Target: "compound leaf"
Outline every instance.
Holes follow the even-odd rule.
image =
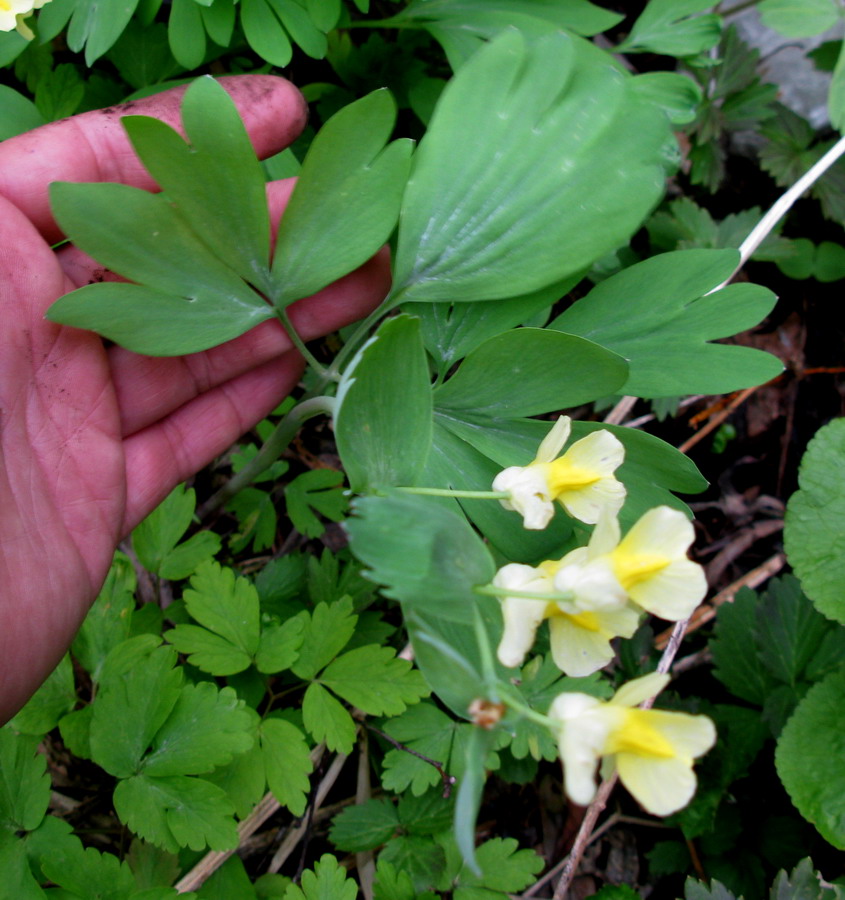
[[[289,886],[285,895],[285,900],[355,900],[358,893],[357,883],[352,879],[347,877],[345,869],[339,865],[335,857],[329,854],[324,854],[319,861],[315,863],[313,871],[308,870],[303,873],[301,880],[301,887],[293,884]]]
[[[307,619],[303,617],[304,627],[303,639],[299,649],[299,657],[293,667],[294,674],[305,680],[312,679],[318,671],[334,658],[352,637],[358,617],[352,613],[352,599],[347,596],[333,603],[319,603]]]
[[[333,522],[342,521],[348,503],[343,489],[338,486],[343,483],[344,473],[331,469],[315,469],[303,473],[296,477],[285,487],[285,497],[288,515],[296,529],[301,533],[312,538],[319,537],[325,530],[325,526],[315,514],[315,510]]]

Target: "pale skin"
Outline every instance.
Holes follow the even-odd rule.
[[[296,385],[304,364],[278,323],[268,322],[222,347],[180,358],[147,358],[105,345],[95,334],[47,323],[43,312],[61,295],[104,274],[96,263],[68,245],[56,252],[49,247],[63,237],[50,213],[47,190],[50,181],[113,181],[153,190],[155,186],[135,156],[119,122],[123,114],[153,115],[178,128],[179,89],[142,100],[131,106],[82,114],[0,143],[0,724],[16,713],[60,660],[105,579],[116,544],[176,486],[214,459],[281,401]],[[239,76],[222,81],[235,100],[259,155],[265,158],[289,145],[304,125],[306,110],[300,94],[285,80],[270,76]],[[363,317],[383,298],[389,287],[388,263],[384,251],[356,272],[290,309],[291,320],[306,341]],[[277,223],[293,185],[280,182],[268,187],[272,220]]]

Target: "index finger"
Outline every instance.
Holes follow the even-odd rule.
[[[155,189],[156,185],[135,154],[120,121],[124,115],[145,115],[159,118],[181,132],[179,109],[185,85],[143,99],[89,112],[51,123],[0,143],[0,193],[17,206],[35,225],[47,241],[54,242],[62,236],[50,211],[47,188],[52,181],[91,182],[118,182],[146,189]],[[299,91],[284,78],[266,75],[228,76],[220,80],[238,107],[257,154],[263,158],[282,150],[298,136],[306,121],[307,107]]]

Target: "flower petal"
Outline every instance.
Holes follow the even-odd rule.
[[[669,559],[684,558],[695,537],[694,530],[691,522],[683,512],[667,506],[661,506],[650,509],[638,520],[618,546],[619,554],[630,555],[660,555]]]
[[[622,607],[627,602],[627,595],[615,576],[609,557],[594,560],[584,565],[563,565],[554,576],[554,589],[562,593],[571,591],[574,595],[574,599],[572,612],[605,610]]]
[[[559,615],[550,617],[550,639],[552,656],[556,665],[569,677],[583,677],[597,671],[608,663],[615,655],[610,643],[610,637],[607,632],[581,627],[576,617]]]
[[[693,759],[705,754],[715,743],[717,735],[713,722],[707,716],[660,710],[648,710],[650,724],[670,742],[677,757]]]
[[[615,760],[620,779],[626,788],[642,807],[654,815],[665,816],[677,811],[688,804],[695,792],[697,782],[690,760],[680,758],[656,759],[629,753],[618,753]]]
[[[633,707],[660,693],[670,681],[670,675],[653,672],[647,675],[634,679],[622,685],[616,693],[610,702],[615,706]]]
[[[631,586],[628,591],[632,601],[645,610],[667,621],[678,621],[688,618],[704,598],[707,591],[707,581],[701,566],[684,558],[673,561],[655,575]]]
[[[551,462],[556,458],[565,445],[571,430],[571,418],[567,416],[560,416],[539,446],[534,462]]]
[[[523,517],[523,525],[528,530],[543,530],[554,516],[554,508],[549,491],[544,464],[536,464],[523,467],[509,467],[497,475],[492,486],[494,491],[510,493],[510,499],[499,501],[506,509],[518,511]]]
[[[504,630],[497,652],[500,662],[507,667],[515,667],[521,665],[527,653],[533,645],[537,629],[547,614],[548,604],[541,601],[517,597],[505,597],[501,604],[504,623]],[[531,566],[515,563],[502,567],[496,574],[492,583],[497,587],[521,591],[535,591],[540,593],[551,588],[551,579]]]

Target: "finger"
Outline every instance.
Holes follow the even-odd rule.
[[[119,182],[148,189],[156,186],[136,156],[119,121],[125,115],[153,115],[180,130],[179,104],[186,87],[182,86],[153,96],[57,121],[0,143],[0,191],[29,217],[48,241],[57,241],[61,234],[50,212],[47,188],[52,181],[90,182],[95,181]],[[246,75],[223,78],[221,83],[234,99],[259,156],[265,157],[283,149],[299,134],[306,120],[307,108],[301,95],[291,83],[277,76]]]
[[[258,421],[272,411],[295,386],[303,370],[303,362],[297,351],[290,351],[282,356],[198,396],[161,421],[132,435],[124,441],[127,481],[126,516],[121,533],[127,534],[166,497],[174,487],[194,474],[226,450]]]

